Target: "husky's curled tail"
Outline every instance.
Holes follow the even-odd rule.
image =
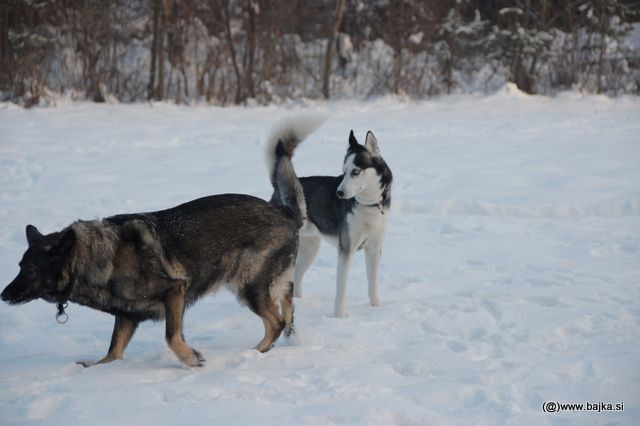
[[[306,114],[289,117],[280,121],[274,125],[269,136],[266,149],[267,164],[269,168],[269,174],[274,190],[271,202],[284,207],[289,210],[300,228],[306,225],[307,219],[307,209],[303,189],[291,163],[291,158],[296,147],[308,136],[324,123],[326,117]]]

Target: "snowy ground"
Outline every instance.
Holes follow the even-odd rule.
[[[368,307],[364,263],[360,255],[354,263],[350,279],[348,319],[332,319],[336,257],[333,247],[324,245],[306,280],[304,299],[296,300],[297,337],[289,343],[282,339],[267,355],[249,349],[262,338],[262,322],[225,292],[203,300],[186,314],[186,338],[208,359],[204,369],[185,370],[164,343],[161,323],[143,323],[121,362],[85,369],[73,362],[101,358],[108,347],[113,320],[109,315],[71,304],[66,326],[54,322],[55,307],[40,301],[17,307],[0,305],[0,425],[279,424],[452,425],[640,424],[640,99],[563,95],[556,98],[531,97],[506,89],[492,96],[449,97],[415,104],[392,101],[321,103],[307,107],[330,114],[331,120],[303,145],[293,161],[299,174],[338,174],[351,127],[361,139],[369,128],[376,133],[384,156],[394,172],[393,208],[381,268],[382,308]],[[161,209],[204,195],[235,191],[265,197],[271,195],[261,148],[270,126],[279,118],[303,107],[231,108],[82,104],[27,110],[0,104],[0,283],[7,284],[15,275],[25,246],[24,225],[34,223],[45,233],[60,229],[77,218],[92,219],[118,213]],[[625,403],[623,413],[572,412],[546,414],[541,410],[544,401]]]

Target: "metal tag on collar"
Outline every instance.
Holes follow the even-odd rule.
[[[56,320],[59,324],[63,324],[67,322],[68,320],[68,316],[65,311],[68,305],[68,303],[58,303],[57,308],[58,310],[56,314]]]

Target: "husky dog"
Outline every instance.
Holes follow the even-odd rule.
[[[347,316],[346,293],[349,267],[356,251],[364,248],[365,252],[369,299],[372,306],[380,306],[378,290],[378,274],[382,243],[386,231],[391,199],[390,193],[393,174],[380,154],[377,139],[371,131],[367,133],[364,145],[359,144],[351,130],[348,141],[349,145],[343,163],[343,174],[335,177],[323,176],[303,177],[299,179],[303,187],[307,210],[308,222],[300,232],[300,245],[296,262],[294,278],[295,297],[302,297],[302,279],[319,250],[321,234],[338,244],[337,287],[335,303],[335,317],[343,317]],[[291,131],[286,138],[279,139],[275,137],[287,133],[281,132],[270,138],[267,151],[273,156],[284,150],[290,158],[303,139],[295,137],[299,132]]]
[[[289,159],[285,154],[272,157],[272,182],[277,195],[272,203],[247,195],[227,194],[205,197],[165,210],[146,213],[117,215],[98,221],[77,221],[61,231],[43,235],[31,224],[26,229],[28,247],[21,261],[19,275],[2,291],[1,298],[11,304],[22,304],[38,298],[57,304],[59,312],[64,313],[64,303],[70,301],[115,315],[115,323],[108,353],[96,364],[107,363],[121,358],[139,323],[145,320],[166,320],[166,341],[181,362],[188,367],[202,366],[204,362],[202,355],[186,343],[183,336],[183,315],[185,310],[205,294],[226,286],[236,294],[239,301],[245,304],[264,321],[265,335],[255,348],[262,353],[268,351],[283,331],[289,336],[293,331],[293,275],[298,242],[298,231],[305,221],[303,214],[306,210],[303,192]],[[78,362],[86,367],[95,363]]]

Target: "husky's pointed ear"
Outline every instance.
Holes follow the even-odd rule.
[[[365,147],[369,152],[372,156],[377,157],[375,156],[380,156],[380,153],[377,140],[373,133],[369,130],[366,136]]]
[[[355,149],[359,147],[360,145],[355,138],[353,130],[351,130],[349,136],[349,144],[351,148]]]
[[[26,228],[26,236],[29,246],[33,245],[35,243],[39,240],[43,238],[43,236],[38,230],[35,226],[29,224]]]

